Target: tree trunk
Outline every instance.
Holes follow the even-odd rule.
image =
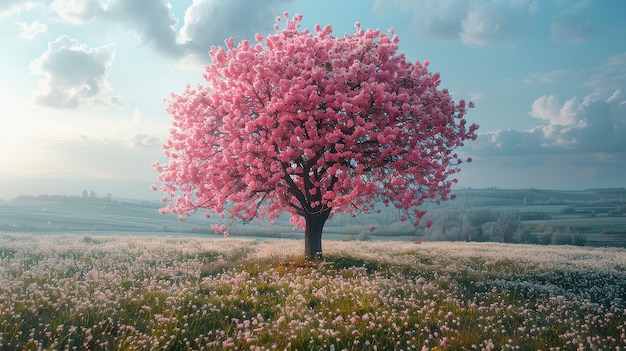
[[[305,231],[305,257],[310,260],[317,258],[321,258],[322,254],[322,247],[321,238],[324,225],[330,214],[330,209],[319,214],[309,214],[305,215],[306,226]]]

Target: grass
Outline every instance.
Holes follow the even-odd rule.
[[[570,350],[625,349],[626,341],[626,250],[618,249],[467,243],[348,242],[324,241],[325,259],[312,262],[301,259],[303,244],[301,240],[253,240],[170,237],[0,234],[0,349],[15,350],[76,349],[103,350],[286,350]]]

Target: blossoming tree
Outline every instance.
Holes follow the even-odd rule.
[[[364,30],[356,23],[356,33],[340,37],[333,36],[331,27],[315,26],[314,32],[300,28],[301,14],[291,18],[285,13],[285,27],[275,24],[276,33],[266,36],[256,35],[257,42],[226,40],[226,47],[213,47],[210,52],[211,62],[204,75],[206,86],[189,87],[180,95],[173,94],[167,110],[173,117],[173,127],[163,150],[169,162],[152,164],[159,173],[160,189],[168,195],[162,200],[169,203],[161,211],[179,213],[181,219],[199,209],[207,209],[207,216],[216,215],[236,220],[276,218],[284,211],[291,213],[292,223],[305,229],[305,255],[310,259],[322,253],[321,238],[324,224],[334,212],[360,213],[373,211],[376,205],[394,206],[406,213],[401,220],[412,219],[416,226],[425,212],[418,208],[427,200],[441,201],[450,198],[451,177],[457,172],[462,161],[454,151],[467,140],[475,140],[477,125],[467,125],[464,117],[467,107],[464,100],[455,105],[446,89],[438,89],[440,74],[427,71],[428,62],[408,62],[398,50],[399,39],[392,31]],[[213,230],[226,230],[224,225]]]

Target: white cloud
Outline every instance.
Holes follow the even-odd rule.
[[[562,77],[574,75],[580,76],[587,75],[585,85],[593,90],[582,98],[573,97],[562,103],[556,95],[541,96],[532,103],[529,115],[541,121],[540,125],[524,131],[506,130],[487,132],[479,137],[475,150],[483,154],[502,155],[525,155],[531,157],[541,157],[546,154],[569,155],[575,160],[576,155],[595,155],[596,168],[622,159],[626,148],[626,88],[626,52],[609,57],[603,64],[588,70],[572,72],[552,71],[543,76],[539,75],[532,77],[534,81],[552,81]]]
[[[479,157],[480,154],[494,154],[512,156],[510,155],[532,154],[541,152],[541,144],[542,140],[540,135],[531,130],[525,131],[520,131],[509,129],[481,133],[476,142],[472,144],[472,148],[479,153],[472,156]]]
[[[192,5],[185,11],[184,24],[180,31],[178,42],[183,46],[193,55],[203,61],[207,61],[210,47],[216,45],[223,45],[225,39],[232,37],[237,40],[250,39],[258,32],[264,33],[270,30],[276,16],[282,13],[286,4],[292,0],[251,1],[243,0],[231,0],[227,2],[219,0],[193,0]]]
[[[405,0],[376,0],[374,7],[374,12],[383,14],[391,6],[397,6],[401,11],[401,13],[410,13],[412,25],[420,34],[430,37],[448,41],[457,40],[462,29],[461,23],[466,16],[472,2],[460,0],[421,1]]]
[[[54,0],[50,6],[51,10],[64,22],[81,25],[98,20],[122,24],[134,29],[138,37],[146,44],[151,46],[158,52],[169,57],[180,57],[180,50],[176,44],[176,26],[178,22],[172,12],[170,3],[166,0],[141,1],[125,0]]]
[[[608,97],[600,98],[589,96],[582,99],[572,98],[561,104],[555,96],[542,96],[533,103],[530,115],[541,120],[545,123],[525,131],[507,130],[492,131],[482,134],[475,146],[475,150],[484,154],[517,155],[532,155],[559,154],[566,155],[595,153],[605,155],[604,160],[610,159],[610,155],[622,153],[626,150],[626,104],[622,104],[621,92],[616,92]]]
[[[34,1],[10,0],[2,0],[0,3],[0,17],[9,17],[18,15],[23,12],[32,10],[38,7],[40,4]]]
[[[23,22],[19,22],[18,25],[22,28],[22,32],[20,35],[22,38],[31,40],[32,39],[39,34],[47,32],[47,25],[37,20],[30,24]]]
[[[376,0],[372,11],[380,16],[397,16],[398,13],[407,14],[411,17],[411,24],[420,35],[434,38],[446,41],[450,41],[458,39],[461,28],[461,22],[466,16],[470,2],[461,0],[419,1],[407,0]],[[396,9],[390,11],[390,7],[396,7]]]
[[[143,42],[151,46],[158,52],[166,57],[177,58],[181,56],[181,50],[176,44],[176,28],[178,21],[172,12],[171,4],[166,0],[137,1],[129,0],[116,0],[111,3],[106,12],[106,18],[112,20],[120,22],[135,29],[138,35]]]
[[[462,20],[461,25],[462,29],[460,33],[460,37],[463,43],[483,46],[495,43],[509,41],[510,39],[519,37],[523,32],[525,25],[524,19],[528,12],[521,9],[515,4],[500,1],[498,2],[487,2],[473,6],[468,12],[466,17]]]
[[[83,103],[106,103],[105,99],[101,101],[99,96],[109,85],[106,75],[106,70],[113,60],[114,56],[115,46],[111,44],[89,49],[83,44],[66,36],[61,36],[48,44],[48,50],[38,58],[31,62],[30,68],[33,73],[45,76],[38,84],[38,88],[35,92],[35,101],[40,104],[53,107],[74,108]]]
[[[542,124],[532,129],[516,133],[528,140],[529,135],[536,139],[541,148],[535,151],[542,153],[598,152],[607,155],[614,154],[626,149],[626,96],[622,93],[626,91],[626,52],[609,57],[605,63],[585,71],[573,72],[567,72],[556,71],[546,74],[549,78],[541,79],[539,75],[535,76],[533,80],[546,82],[574,75],[578,76],[587,75],[585,85],[593,89],[591,93],[581,98],[574,97],[562,102],[554,95],[547,95],[539,97],[532,103],[529,115],[540,120]],[[507,151],[513,153],[524,150],[514,148]],[[498,139],[498,132],[489,134]]]
[[[118,97],[105,97],[103,98],[93,99],[90,101],[90,105],[95,108],[104,110],[116,108],[122,108],[126,106]]]
[[[135,147],[152,147],[159,146],[159,147],[163,144],[163,140],[160,137],[151,135],[143,134],[136,134],[138,135],[134,135],[131,139],[130,144]]]
[[[550,125],[563,125],[565,126],[575,124],[575,113],[571,110],[576,103],[575,98],[568,100],[565,104],[561,105],[557,97],[553,95],[548,96],[543,96],[537,99],[532,103],[530,115],[533,117],[538,118],[546,122]]]
[[[84,24],[92,21],[103,15],[105,10],[103,4],[98,0],[54,0],[50,6],[51,10],[63,21],[75,24]]]
[[[233,0],[229,1],[211,0],[193,0],[192,4],[186,9],[182,27],[178,30],[179,21],[174,14],[170,2],[166,0],[140,1],[128,0],[54,0],[50,7],[62,21],[75,24],[83,24],[98,20],[114,22],[133,28],[141,41],[151,47],[160,54],[176,60],[185,60],[191,57],[192,61],[208,62],[208,53],[212,45],[222,45],[224,40],[232,36],[238,40],[252,38],[256,32],[269,32],[275,17],[283,12],[285,5],[294,0],[275,0],[261,1]]]
[[[571,106],[569,108],[576,122],[575,124],[561,129],[559,134],[566,140],[576,140],[578,144],[576,150],[591,150],[595,152],[611,153],[622,151],[626,148],[626,141],[623,136],[626,135],[626,106],[621,106],[609,98],[604,98],[586,97],[579,103],[577,102]]]
[[[508,1],[490,0],[450,0],[428,1],[400,0],[377,0],[374,7],[375,11],[381,11],[390,6],[395,6],[404,12],[410,13],[412,17],[412,24],[419,33],[428,37],[450,41],[459,40],[466,44],[483,46],[513,40],[525,34],[530,24],[530,19],[537,11],[537,2],[528,0],[512,0]]]

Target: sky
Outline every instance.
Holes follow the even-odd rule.
[[[203,67],[209,63],[208,50],[215,45],[223,45],[226,38],[254,40],[255,33],[272,34],[276,15],[302,13],[304,27],[331,24],[336,36],[355,32],[354,23],[359,20],[362,28],[393,29],[400,39],[400,49],[410,61],[430,60],[429,70],[442,73],[442,88],[448,88],[455,100],[471,100],[477,106],[466,115],[469,121],[480,125],[478,140],[466,143],[459,153],[474,158],[458,175],[460,188],[529,188],[570,190],[626,186],[626,20],[626,2],[619,0],[340,0],[231,0],[147,1],[125,0],[1,0],[0,5],[0,39],[3,47],[0,65],[0,197],[46,191],[32,182],[50,179],[109,181],[120,189],[103,190],[123,197],[122,184],[131,185],[137,194],[152,196],[147,184],[156,183],[156,173],[149,164],[164,160],[161,145],[166,141],[171,123],[164,101],[173,93],[181,93],[187,84],[202,83]]]

